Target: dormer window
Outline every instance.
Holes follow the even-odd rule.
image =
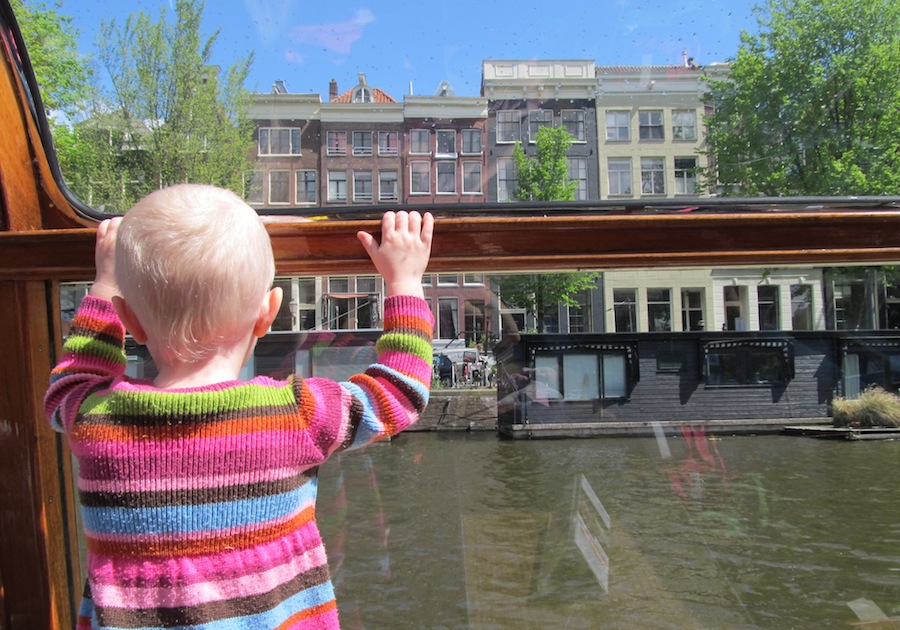
[[[367,87],[360,86],[360,87],[355,88],[352,94],[352,102],[357,103],[370,103],[373,101],[372,96],[372,92],[371,88]]]

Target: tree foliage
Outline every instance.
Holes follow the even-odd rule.
[[[90,67],[88,61],[78,52],[76,39],[78,34],[72,23],[72,17],[60,13],[61,3],[57,2],[50,6],[43,2],[26,2],[22,0],[11,0],[11,5],[16,17],[36,79],[40,88],[42,101],[49,113],[69,114],[83,103],[90,90]]]
[[[123,211],[153,189],[180,182],[209,183],[241,192],[250,166],[253,127],[247,113],[250,95],[243,87],[253,56],[239,60],[223,71],[211,62],[218,31],[207,37],[202,36],[203,0],[176,0],[171,20],[165,4],[160,5],[157,20],[142,11],[132,13],[122,24],[114,20],[102,22],[96,39],[97,59],[110,88],[95,102],[87,118],[74,125],[61,139],[61,161],[64,175],[75,192],[95,206],[103,206],[110,211]]]
[[[730,78],[710,81],[710,102],[715,111],[708,119],[708,149],[715,165],[719,193],[726,195],[850,195],[900,194],[900,6],[896,0],[770,0],[757,10],[758,34],[743,33],[741,46],[730,65]]]
[[[540,127],[535,140],[536,154],[533,158],[527,157],[521,143],[517,143],[513,155],[516,164],[517,184],[514,197],[522,201],[574,201],[577,182],[569,180],[567,154],[573,139],[564,127]],[[595,287],[600,273],[569,272],[565,273],[547,273],[517,274],[494,276],[493,281],[501,299],[507,306],[524,309],[535,318],[538,332],[544,332],[543,314],[560,303],[576,307],[580,305],[574,297],[579,293]]]

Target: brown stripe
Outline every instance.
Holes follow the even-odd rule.
[[[314,520],[315,510],[312,505],[290,520],[254,531],[242,531],[229,535],[216,534],[211,538],[192,540],[182,537],[171,539],[113,541],[87,537],[87,546],[91,551],[105,556],[138,558],[142,557],[155,558],[167,556],[191,556],[220,553],[227,548],[240,550],[274,541]]]
[[[178,505],[195,505],[232,502],[287,493],[300,487],[309,482],[311,476],[307,472],[277,480],[210,488],[131,492],[80,492],[81,504],[86,507],[97,508],[154,508]]]
[[[125,628],[157,627],[170,628],[195,625],[236,617],[250,616],[268,611],[287,599],[306,589],[324,584],[329,580],[328,566],[320,566],[300,574],[270,591],[254,595],[190,606],[171,608],[125,609],[127,608],[95,607],[100,625]],[[327,607],[331,602],[322,605]]]

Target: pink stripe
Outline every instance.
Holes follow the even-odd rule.
[[[292,477],[298,473],[297,467],[291,468],[284,467],[276,469],[250,470],[241,470],[233,474],[190,477],[183,476],[169,477],[96,479],[80,479],[78,485],[79,489],[86,492],[149,492],[188,489],[217,488],[223,486],[275,481]]]
[[[182,571],[176,577],[171,574],[171,566],[159,567],[175,584],[168,583],[160,586],[121,586],[113,580],[107,580],[112,574],[120,573],[121,567],[116,571],[105,571],[104,579],[94,581],[92,587],[93,600],[99,605],[134,608],[145,608],[149,606],[173,607],[198,605],[268,592],[304,572],[327,564],[324,546],[319,544],[304,553],[284,553],[276,549],[273,556],[255,549],[238,562],[226,556],[206,557],[202,563],[195,562],[188,566],[183,561],[178,568]],[[265,569],[269,557],[288,559],[285,563]]]
[[[288,380],[278,380],[265,376],[258,376],[250,381],[237,381],[223,382],[201,387],[177,389],[160,389],[153,386],[151,381],[130,379],[127,381],[123,381],[119,389],[126,391],[147,393],[188,393],[221,391],[238,387],[244,387],[281,389],[287,386]]]

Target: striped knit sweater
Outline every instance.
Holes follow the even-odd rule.
[[[202,628],[206,630],[316,628],[339,628],[335,596],[315,515],[318,466],[337,450],[360,446],[403,430],[417,419],[427,402],[431,375],[432,314],[425,301],[409,296],[391,296],[384,304],[384,332],[377,343],[378,362],[343,384],[324,379],[295,377],[282,381],[260,376],[248,382],[228,382],[200,388],[161,391],[147,381],[125,377],[124,330],[110,302],[88,296],[79,308],[44,402],[52,427],[66,434],[79,464],[78,484],[88,551],[86,588],[76,628]]]

